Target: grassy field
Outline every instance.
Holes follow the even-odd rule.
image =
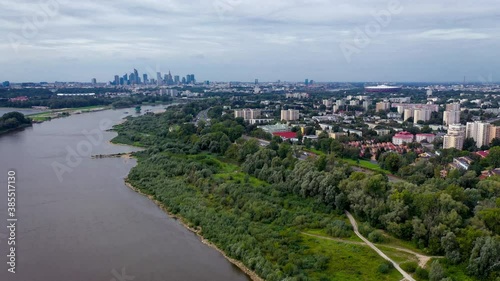
[[[350,244],[312,237],[303,234],[303,242],[308,246],[311,251],[323,253],[332,257],[329,263],[326,273],[321,274],[311,273],[314,279],[320,280],[349,281],[393,280],[398,281],[402,279],[402,275],[395,269],[391,269],[389,273],[385,274],[378,272],[378,267],[385,261],[367,246]]]
[[[367,169],[377,172],[381,172],[385,174],[390,174],[390,172],[381,168],[378,164],[375,164],[371,162],[366,160],[362,160],[356,161],[357,160],[348,159],[344,158],[343,160],[349,164],[355,166],[356,166]]]
[[[61,114],[65,113],[72,114],[79,111],[82,113],[90,112],[90,111],[98,109],[106,109],[111,107],[107,106],[99,105],[101,106],[92,106],[76,108],[57,109],[48,111],[46,112],[27,115],[28,117],[37,122],[42,122],[50,120],[54,118],[58,118]]]

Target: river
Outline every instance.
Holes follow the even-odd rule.
[[[150,200],[132,191],[124,185],[124,179],[136,162],[131,160],[117,158],[91,159],[90,154],[109,154],[135,151],[132,147],[112,145],[108,143],[117,133],[105,131],[112,125],[120,122],[127,111],[133,114],[133,108],[84,114],[57,119],[15,132],[0,136],[0,280],[11,281],[143,281],[250,280],[243,272],[229,262],[216,250],[202,243],[197,236],[169,217]],[[10,170],[16,171],[16,210],[18,220],[16,224],[16,274],[7,272],[7,175]],[[149,109],[157,110],[162,107],[143,107],[143,111]]]

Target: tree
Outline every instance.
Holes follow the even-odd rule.
[[[491,147],[500,146],[500,138],[495,138],[491,141],[490,146]]]
[[[500,146],[496,146],[491,148],[489,153],[487,157],[486,156],[486,161],[492,166],[495,168],[496,168],[500,167]]]
[[[440,264],[438,260],[436,260],[432,262],[430,269],[429,276],[429,280],[432,281],[440,281],[444,278],[446,277],[443,267]]]
[[[476,142],[473,138],[466,138],[464,141],[463,146],[463,150],[469,151],[472,152],[477,151],[477,147]]]
[[[500,268],[500,242],[492,237],[489,236],[477,238],[471,253],[468,266],[467,268],[471,274],[477,277],[482,278],[487,278],[490,273]]]
[[[459,245],[456,239],[456,235],[452,232],[448,232],[445,236],[441,238],[441,242],[444,249],[446,258],[452,262],[452,263],[457,264],[459,263],[461,259],[460,256],[460,252]]]
[[[383,158],[382,163],[384,168],[387,169],[393,173],[396,173],[399,169],[401,166],[402,162],[402,158],[399,154],[395,153],[387,153]]]

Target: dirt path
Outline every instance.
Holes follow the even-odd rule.
[[[361,239],[371,248],[378,254],[386,260],[392,263],[395,268],[403,275],[404,279],[408,280],[409,281],[416,281],[412,276],[405,271],[394,261],[385,254],[372,243],[362,235],[360,233],[358,230],[358,226],[357,223],[352,215],[347,211],[345,211],[345,212],[351,223],[353,227],[353,229],[356,235]]]

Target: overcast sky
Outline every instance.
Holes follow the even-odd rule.
[[[117,0],[92,0],[88,1],[56,0],[27,1],[0,0],[0,81],[89,81],[95,77],[99,81],[111,81],[115,74],[122,75],[136,68],[142,73],[169,72],[183,76],[189,73],[195,73],[197,80],[226,81],[252,81],[257,78],[261,81],[302,81],[307,78],[319,81],[364,81],[387,82],[416,81],[462,81],[465,75],[468,81],[500,81],[500,29],[500,0],[420,0],[416,1],[366,0]],[[374,14],[384,14],[377,21]]]

